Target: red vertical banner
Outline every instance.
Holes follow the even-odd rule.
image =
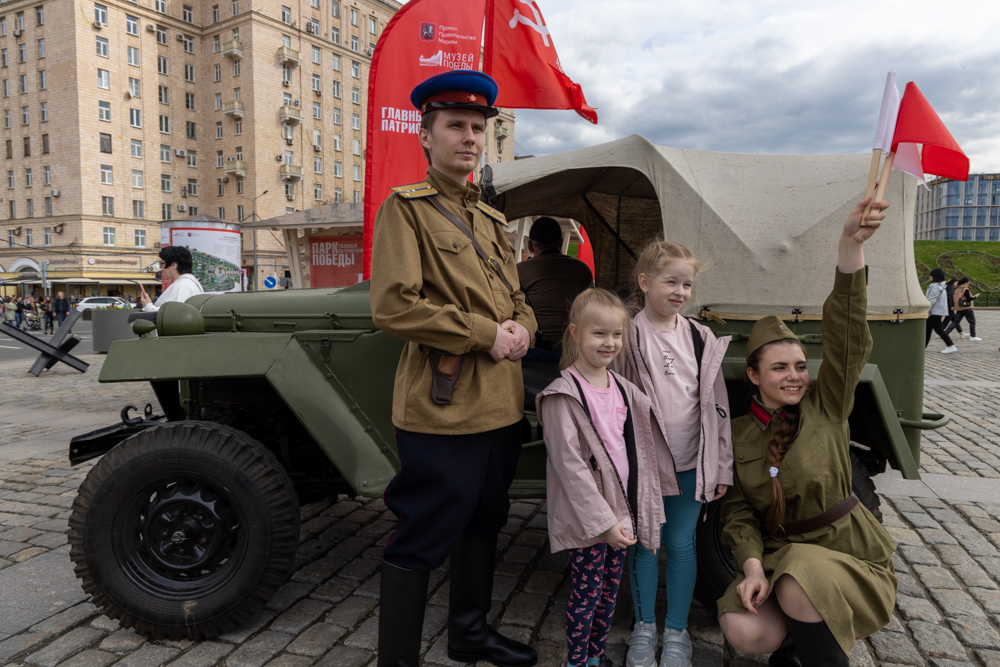
[[[363,277],[370,278],[372,237],[375,215],[393,187],[424,180],[427,166],[418,138],[421,113],[410,104],[409,96],[415,86],[430,76],[453,70],[478,70],[486,0],[411,0],[398,11],[386,26],[376,46],[370,72],[367,117],[366,165],[364,202]]]

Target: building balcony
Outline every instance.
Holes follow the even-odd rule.
[[[222,108],[223,114],[234,119],[242,119],[245,114],[245,108],[243,102],[238,100],[233,100],[235,101],[223,103]]]
[[[246,163],[242,160],[228,160],[225,164],[225,173],[228,177],[230,175],[241,178],[246,178]]]
[[[303,168],[299,166],[287,164],[283,164],[280,168],[280,178],[285,181],[297,181],[303,178]]]
[[[302,116],[299,108],[288,105],[281,105],[279,112],[279,118],[280,122],[292,125],[299,124],[302,120]]]
[[[277,54],[280,65],[289,65],[296,68],[300,63],[300,56],[298,51],[282,45],[279,49]]]
[[[241,41],[237,39],[234,39],[221,43],[221,52],[223,56],[231,58],[243,58],[243,46]]]

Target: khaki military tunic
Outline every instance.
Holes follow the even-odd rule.
[[[371,280],[371,306],[375,324],[388,334],[407,341],[398,364],[393,393],[392,421],[397,428],[415,432],[453,435],[483,432],[517,423],[523,416],[523,386],[520,361],[494,361],[488,354],[496,339],[496,325],[510,318],[524,326],[533,338],[538,324],[519,287],[514,250],[503,234],[502,215],[480,202],[480,189],[472,183],[461,185],[429,167],[426,178],[442,205],[463,220],[485,251],[500,261],[505,276],[516,290],[513,298],[501,279],[478,255],[470,240],[455,225],[415,192],[411,200],[399,193],[391,194],[379,209],[374,226]],[[456,354],[467,353],[451,405],[437,405],[431,399],[432,372],[426,355],[419,349],[421,344]]]
[[[751,413],[733,420],[734,486],[723,499],[724,541],[733,551],[738,576],[718,603],[718,612],[746,612],[736,588],[745,577],[740,568],[749,557],[761,560],[771,588],[780,576],[787,573],[796,579],[830,628],[844,652],[849,653],[856,640],[883,628],[890,620],[898,584],[891,559],[895,544],[863,504],[859,504],[846,516],[820,529],[780,541],[766,534],[765,518],[773,497],[766,447],[781,420],[769,409],[771,417],[768,424]],[[866,270],[850,274],[837,272],[834,290],[824,304],[822,325],[823,361],[818,376],[801,401],[800,431],[781,464],[779,475],[786,499],[785,524],[809,519],[833,508],[852,493],[848,419],[853,406],[855,388],[873,345],[867,323]]]

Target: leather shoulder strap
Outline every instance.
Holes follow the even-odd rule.
[[[426,182],[422,182],[413,184],[393,187],[390,189],[404,199],[419,199],[437,195],[438,191]]]
[[[507,225],[507,220],[503,213],[479,200],[476,206],[483,213],[495,221],[505,226]]]
[[[500,262],[494,257],[486,252],[465,224],[454,214],[445,208],[435,196],[428,196],[427,201],[432,204],[435,208],[458,228],[471,242],[477,253],[493,270],[498,276],[508,290],[512,298],[516,291],[503,272]]]

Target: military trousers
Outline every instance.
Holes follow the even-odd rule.
[[[384,493],[384,502],[398,517],[397,531],[385,547],[383,557],[385,561],[398,567],[415,570],[433,570],[441,566],[459,537],[492,538],[506,525],[510,505],[508,491],[514,478],[521,449],[521,423],[476,434],[456,435],[423,434],[397,429],[395,435],[401,466],[399,473],[391,480]]]

